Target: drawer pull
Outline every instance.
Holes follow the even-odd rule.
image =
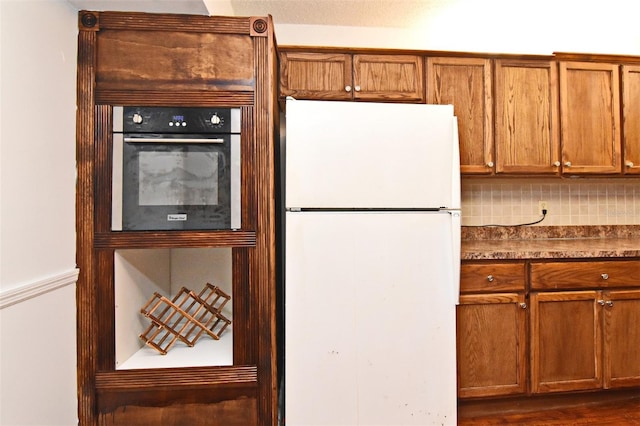
[[[527,304],[525,303],[521,303],[519,304],[520,308],[525,309],[527,308]]]
[[[605,305],[605,301],[601,299],[596,302],[602,306],[603,306]]]
[[[494,281],[494,277],[493,275],[489,275],[488,274],[487,279],[489,282],[493,282]]]
[[[602,272],[601,277],[603,280],[607,280],[609,279],[609,275],[607,273],[603,273]]]
[[[606,305],[609,307],[613,307],[613,303],[614,305],[613,301],[610,300],[606,302]]]

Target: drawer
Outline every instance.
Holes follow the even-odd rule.
[[[524,291],[525,287],[525,263],[495,263],[490,264],[461,264],[461,281],[460,292],[492,292],[515,291]]]
[[[531,289],[564,289],[587,288],[630,287],[640,287],[640,260],[631,260],[627,261],[595,261],[531,263]]]

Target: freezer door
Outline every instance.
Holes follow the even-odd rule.
[[[286,114],[286,205],[291,208],[302,207],[328,208],[335,207],[376,208],[382,207],[401,208],[424,208],[436,207],[459,208],[459,161],[456,126],[452,105],[401,104],[288,100]]]
[[[291,212],[286,214],[285,385],[286,424],[326,426],[384,425],[395,426],[456,425],[456,384],[455,303],[451,296],[454,265],[451,227],[453,223],[448,213],[361,213]]]

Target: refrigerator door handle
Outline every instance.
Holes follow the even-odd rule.
[[[451,291],[452,299],[456,306],[459,304],[460,286],[461,253],[461,211],[457,210],[449,211],[451,218],[451,233],[452,249],[453,271]]]

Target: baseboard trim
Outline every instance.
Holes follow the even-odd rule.
[[[0,310],[8,307],[42,295],[51,291],[76,283],[80,269],[75,268],[67,272],[63,273],[30,283],[15,289],[0,292]]]

